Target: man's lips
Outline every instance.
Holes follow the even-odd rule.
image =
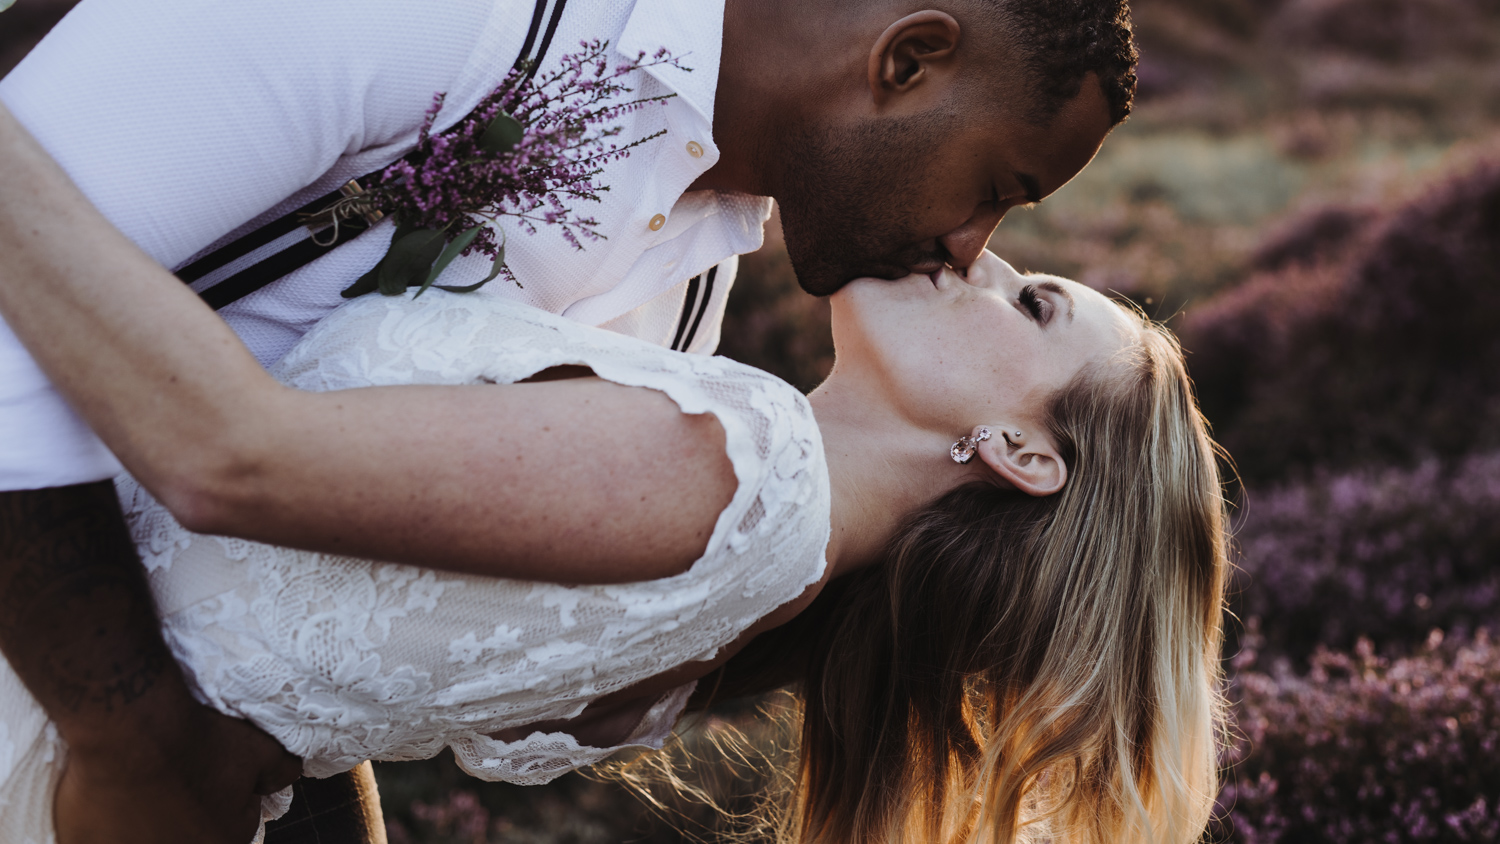
[[[867,266],[859,270],[853,277],[858,278],[873,278],[888,281],[899,281],[919,272],[901,264],[887,264],[876,266]]]
[[[947,266],[946,262],[938,257],[912,262],[896,262],[867,265],[859,269],[850,278],[872,278],[890,281],[896,281],[916,275],[927,275],[935,279]]]

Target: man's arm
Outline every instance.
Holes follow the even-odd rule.
[[[0,84],[0,100],[14,109],[125,233],[159,261],[172,265],[307,185],[348,151],[394,143],[418,126],[435,90],[446,90],[464,66],[493,4],[487,0],[457,0],[439,16],[396,0],[222,4],[174,0],[163,2],[90,3],[76,10]],[[81,483],[111,476],[119,467],[64,404],[0,324],[0,490],[58,489],[0,493],[0,648],[70,743],[70,764],[58,797],[59,842],[247,841],[258,771],[276,770],[289,759],[277,745],[249,725],[195,704],[160,638],[155,611],[109,485]],[[21,278],[9,256],[0,263],[0,285]],[[259,784],[267,789],[292,774],[282,771]],[[108,275],[107,264],[84,271]]]
[[[718,420],[707,414],[685,414],[664,394],[586,378],[516,385],[376,387],[325,393],[304,393],[279,384],[262,370],[241,342],[194,294],[113,229],[1,107],[0,158],[15,164],[0,170],[0,249],[15,280],[0,283],[0,308],[55,383],[139,480],[190,529],[313,550],[495,576],[579,583],[626,582],[674,575],[696,561],[737,485]],[[108,277],[89,271],[109,265]]]
[[[274,741],[248,723],[223,716],[194,702],[162,637],[149,588],[126,529],[112,483],[106,481],[51,489],[0,493],[0,650],[56,725],[69,747],[68,767],[57,796],[58,841],[120,844],[171,841],[243,843],[251,837],[259,820],[259,795],[277,790],[296,777],[301,766]]]

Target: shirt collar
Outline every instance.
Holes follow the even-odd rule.
[[[643,50],[648,58],[664,46],[688,71],[665,65],[647,70],[712,125],[722,45],[725,0],[637,0],[619,40],[617,49],[622,56],[630,60]]]

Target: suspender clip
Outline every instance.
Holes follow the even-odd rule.
[[[330,247],[339,241],[338,232],[341,225],[356,217],[363,221],[364,225],[355,225],[356,230],[371,227],[384,218],[384,213],[373,207],[365,190],[355,178],[338,188],[340,198],[319,211],[301,215],[305,226],[313,235],[313,242]],[[319,240],[318,235],[330,226],[334,227],[332,237],[326,241]]]

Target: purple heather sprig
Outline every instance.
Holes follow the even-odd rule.
[[[426,113],[414,151],[379,174],[373,186],[327,210],[331,220],[376,211],[393,218],[398,226],[389,251],[378,265],[343,293],[348,298],[377,290],[393,296],[414,285],[426,291],[456,257],[479,251],[494,259],[492,273],[478,283],[464,287],[436,285],[448,290],[474,290],[506,271],[503,240],[496,240],[494,222],[512,216],[523,230],[535,234],[538,225],[559,226],[563,238],[575,248],[604,238],[594,218],[577,214],[572,205],[578,201],[597,202],[608,187],[595,179],[606,164],[628,156],[632,149],[663,134],[665,130],[623,144],[616,140],[623,129],[612,122],[627,114],[670,98],[675,94],[627,99],[626,74],[664,64],[687,70],[666,49],[609,67],[606,41],[582,41],[582,51],[563,56],[557,68],[531,80],[526,68],[514,71],[465,118],[443,132],[431,130],[446,96],[438,92]]]

